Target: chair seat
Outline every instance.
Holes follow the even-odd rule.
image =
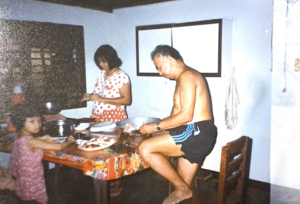
[[[194,178],[194,186],[196,187],[193,191],[193,197],[183,201],[179,203],[184,204],[196,204],[200,203],[209,204],[227,204],[232,203],[245,204],[245,197],[247,190],[247,183],[249,178],[249,174],[251,157],[252,143],[252,139],[246,136],[242,136],[234,141],[229,142],[224,146],[222,148],[221,160],[219,176],[218,182],[218,187],[215,185],[207,186],[208,184],[207,180],[213,176],[200,171],[199,169]],[[170,192],[173,188],[169,188]]]
[[[194,185],[193,194],[192,198],[179,202],[182,204],[196,204],[200,203],[207,204],[227,204],[232,203],[245,204],[245,196],[247,189],[247,183],[249,178],[249,174],[251,157],[252,143],[252,139],[245,136],[241,136],[241,137],[233,141],[227,143],[222,149],[220,168],[218,183],[218,188],[216,185],[212,185],[208,188],[208,180],[211,180],[212,175],[199,169],[194,178]],[[175,169],[177,169],[177,163],[176,159],[172,158],[171,162]],[[169,193],[172,193],[173,187],[170,183],[169,188]],[[228,194],[232,191],[235,191],[235,193]]]

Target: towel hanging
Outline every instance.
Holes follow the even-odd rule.
[[[227,88],[225,98],[225,123],[227,127],[227,129],[231,129],[230,130],[235,128],[238,121],[238,112],[237,107],[239,103],[240,105],[239,95],[237,89],[237,84],[235,74],[235,68],[233,68],[232,72],[228,80],[227,84]]]

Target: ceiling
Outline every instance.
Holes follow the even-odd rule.
[[[144,5],[154,4],[157,3],[171,1],[175,1],[173,0],[35,0],[38,1],[52,3],[71,6],[76,6],[90,9],[103,11],[112,13],[114,9],[124,8],[129,7]]]

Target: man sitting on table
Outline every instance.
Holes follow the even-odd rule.
[[[192,197],[192,182],[199,165],[201,167],[206,157],[212,150],[216,142],[217,133],[217,129],[214,123],[210,95],[207,83],[204,77],[196,70],[184,64],[183,60],[179,52],[175,49],[166,45],[158,45],[151,54],[153,62],[160,75],[171,80],[176,80],[176,87],[173,98],[174,103],[172,108],[171,115],[165,118],[159,123],[148,123],[140,127],[141,134],[151,134],[157,131],[168,130],[170,133],[148,139],[142,142],[139,146],[138,150],[141,157],[146,162],[157,172],[168,180],[174,185],[175,189],[163,202],[163,204],[174,204],[186,199]],[[173,157],[179,157],[177,172],[172,166],[168,159],[164,156]]]

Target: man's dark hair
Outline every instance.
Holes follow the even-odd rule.
[[[117,52],[116,51],[112,46],[108,45],[101,45],[96,51],[94,55],[94,60],[97,66],[100,68],[100,66],[98,62],[99,59],[103,59],[104,60],[108,63],[109,69],[112,69],[116,67],[120,67],[122,65],[122,61],[118,56]]]
[[[175,59],[175,60],[179,60],[183,62],[183,59],[179,52],[174,48],[170,46],[166,45],[158,45],[151,53],[151,59],[153,60],[155,56],[160,55],[165,56],[169,56]]]
[[[11,109],[11,113],[10,120],[15,127],[16,127],[17,131],[19,131],[24,127],[26,120],[26,118],[39,117],[42,115],[36,106],[29,104],[17,104]]]

